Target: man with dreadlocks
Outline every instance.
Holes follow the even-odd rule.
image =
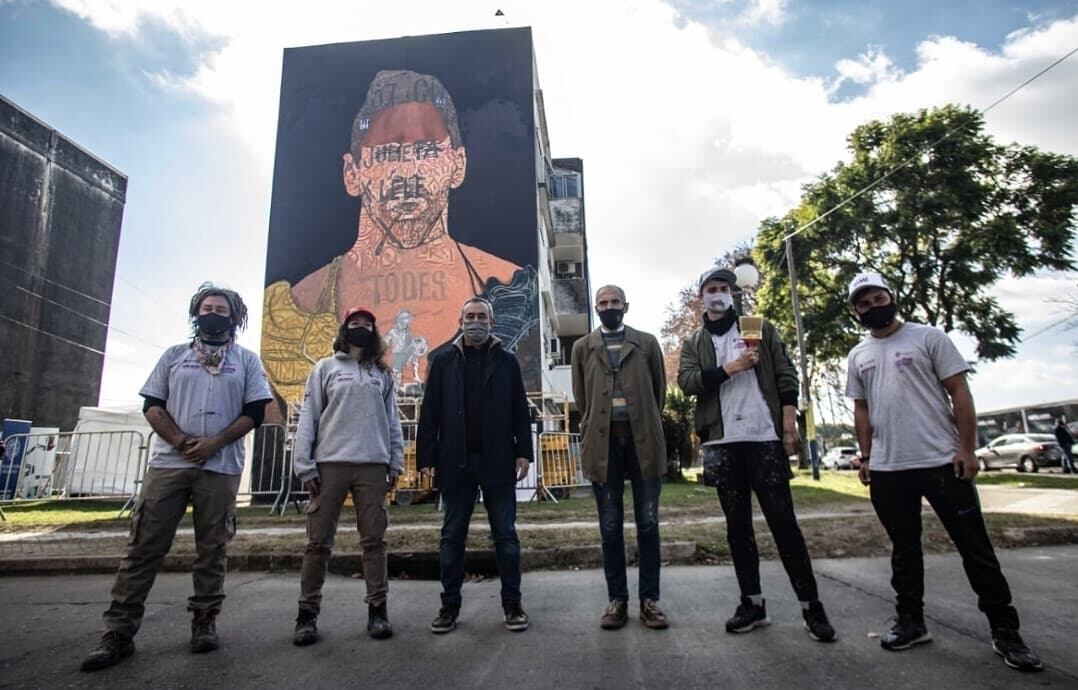
[[[144,415],[154,431],[148,469],[132,516],[131,535],[112,590],[112,602],[104,616],[105,631],[98,647],[83,660],[82,669],[88,671],[112,666],[135,652],[133,639],[142,621],[147,596],[188,505],[192,505],[196,555],[193,570],[194,595],[189,598],[188,610],[192,612],[191,653],[204,653],[218,648],[215,620],[225,597],[223,592],[227,544],[235,532],[235,503],[244,461],[243,437],[262,422],[266,405],[272,398],[259,356],[235,343],[237,330],[247,328],[247,307],[236,292],[204,282],[190,301],[189,316],[193,332],[192,341],[170,347],[162,356],[139,394],[144,398]]]
[[[399,323],[398,317],[407,311],[408,337],[392,341],[394,374],[401,386],[424,381],[427,363],[403,349],[422,341],[424,354],[450,341],[458,333],[457,308],[476,293],[494,298],[500,286],[519,287],[529,275],[511,262],[453,239],[447,225],[450,191],[461,186],[466,178],[467,156],[453,99],[437,77],[404,70],[383,70],[376,74],[352,126],[350,151],[343,153],[343,183],[346,193],[361,200],[356,242],[349,250],[292,285],[280,280],[266,287],[261,354],[276,393],[285,401],[301,401],[308,373],[320,358],[331,356],[329,346],[349,305],[365,303],[382,323]],[[500,333],[509,349],[523,333]],[[413,355],[419,364],[409,367]]]

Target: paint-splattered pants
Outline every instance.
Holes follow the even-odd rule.
[[[756,495],[779,552],[783,565],[799,601],[814,601],[818,597],[817,586],[807,548],[795,516],[789,481],[792,475],[787,457],[781,442],[744,442],[704,446],[704,475],[706,484],[715,486],[727,521],[727,537],[742,597],[761,594],[759,559],[752,518],[752,492]]]
[[[662,484],[660,478],[643,479],[632,438],[613,436],[610,441],[606,484],[593,483],[593,491],[597,503],[605,579],[607,583],[609,600],[628,601],[628,592],[624,535],[624,492],[626,479],[631,483],[639,562],[639,599],[658,601],[660,597],[660,541],[658,507]]]

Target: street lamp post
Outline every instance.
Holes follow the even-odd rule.
[[[807,369],[807,362],[802,319],[797,288],[797,276],[795,264],[793,259],[792,236],[787,236],[785,242],[786,255],[791,289],[791,305],[794,316],[798,343],[800,371],[802,382],[805,420],[806,438],[808,442],[812,476],[814,480],[820,480],[818,451],[817,447],[812,398]]]

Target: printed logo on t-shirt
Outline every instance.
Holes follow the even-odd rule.
[[[861,377],[865,377],[871,375],[875,370],[877,365],[875,359],[873,358],[858,363],[858,372]]]
[[[914,351],[898,351],[894,353],[894,362],[899,371],[903,371],[914,364]]]

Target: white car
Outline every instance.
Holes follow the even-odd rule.
[[[849,446],[837,446],[830,449],[821,459],[821,466],[827,469],[837,470],[840,469],[858,469],[860,466],[860,456],[857,448]]]

